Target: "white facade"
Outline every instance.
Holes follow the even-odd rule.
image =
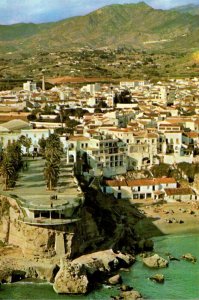
[[[23,90],[31,92],[37,91],[36,83],[30,82],[32,81],[28,81],[25,83],[23,83]]]
[[[159,196],[164,194],[164,189],[167,188],[177,188],[177,182],[172,178],[155,178],[153,179],[148,179],[128,180],[124,180],[120,181],[114,180],[108,180],[103,187],[102,190],[104,193],[113,194],[115,198],[120,199],[146,199],[148,198],[159,199]]]

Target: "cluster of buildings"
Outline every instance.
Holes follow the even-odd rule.
[[[174,166],[180,162],[195,163],[199,161],[199,119],[198,115],[199,105],[199,78],[189,79],[169,80],[165,82],[152,83],[144,80],[122,82],[118,85],[112,84],[90,84],[80,87],[70,87],[63,85],[45,91],[45,83],[43,78],[42,89],[38,90],[35,83],[27,82],[21,91],[11,92],[0,92],[0,105],[4,105],[9,97],[15,104],[13,111],[17,111],[16,106],[24,105],[24,110],[28,115],[36,108],[42,110],[45,106],[53,107],[51,114],[40,113],[39,119],[33,121],[15,120],[2,123],[0,127],[0,140],[2,148],[22,135],[32,139],[31,151],[39,151],[39,140],[47,137],[59,127],[66,128],[66,125],[57,120],[61,110],[74,109],[81,109],[87,111],[82,117],[74,116],[69,118],[79,121],[72,135],[64,133],[60,137],[64,147],[67,163],[74,163],[77,173],[82,175],[89,181],[96,177],[107,179],[101,187],[104,192],[113,194],[118,198],[150,198],[159,199],[163,197],[183,198],[179,195],[189,195],[189,200],[195,197],[195,192],[190,189],[183,190],[171,179],[154,179],[154,181],[142,182],[143,178],[136,182],[119,179],[129,171],[150,169],[151,167],[160,163],[170,164]],[[22,115],[18,108],[18,116]],[[125,95],[129,97],[125,102]]]

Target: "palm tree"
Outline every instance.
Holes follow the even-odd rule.
[[[5,154],[4,155],[3,160],[2,160],[0,169],[5,181],[4,180],[5,187],[5,191],[11,184],[11,183],[15,182],[16,178],[16,171],[12,161],[11,161],[9,156]]]
[[[7,146],[6,151],[6,155],[8,156],[14,167],[17,172],[20,170],[23,164],[22,162],[22,158],[21,143],[20,145],[19,141],[14,141],[13,143]]]
[[[46,140],[43,136],[40,140],[39,138],[38,144],[40,148],[39,147],[39,152],[43,157],[45,155],[46,141]]]
[[[53,147],[46,147],[45,152],[46,161],[47,160],[55,160],[59,163],[60,163],[62,152],[59,148]]]
[[[46,161],[46,165],[44,169],[44,175],[46,179],[47,183],[47,186],[50,190],[56,186],[58,181],[60,169],[61,160],[61,156],[63,152],[63,148],[58,135],[52,133],[46,141],[45,153]]]
[[[47,160],[46,163],[44,170],[44,176],[46,180],[48,189],[51,190],[57,185],[60,170],[59,163],[55,160]]]

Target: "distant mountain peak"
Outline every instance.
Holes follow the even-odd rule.
[[[182,13],[188,13],[192,15],[199,15],[199,4],[190,3],[190,4],[185,5],[177,6],[171,9],[172,11],[176,11]]]

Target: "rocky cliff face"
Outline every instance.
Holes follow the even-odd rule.
[[[0,219],[0,239],[7,244],[15,245],[20,247],[24,255],[39,257],[52,257],[56,255],[67,255],[68,258],[84,253],[85,249],[89,247],[93,242],[93,240],[101,239],[97,226],[90,213],[83,209],[80,222],[65,225],[55,226],[35,226],[26,224],[20,221],[20,217],[22,213],[15,200],[3,197],[3,201],[0,202],[0,206],[6,206],[6,213],[4,209]],[[59,235],[63,241],[63,250],[61,254],[59,244],[56,245]]]
[[[128,267],[133,261],[132,256],[139,251],[150,250],[154,245],[143,240],[135,234],[134,229],[135,225],[143,216],[128,202],[116,200],[110,196],[106,196],[100,192],[90,188],[86,188],[86,200],[80,216],[80,221],[75,223],[59,226],[34,226],[23,223],[20,219],[23,215],[21,209],[13,199],[4,197],[0,198],[0,239],[8,246],[0,248],[0,267],[4,261],[4,267],[0,269],[0,273],[5,275],[0,277],[0,281],[5,282],[11,282],[17,278],[18,271],[26,277],[45,279],[53,283],[55,278],[54,289],[57,293],[85,293],[89,291],[93,283],[102,276],[107,275],[120,267]],[[121,253],[129,253],[129,256]]]
[[[137,210],[127,203],[121,202],[106,196],[89,188],[87,192],[86,202],[81,214],[81,221],[65,225],[55,226],[35,226],[26,224],[20,221],[20,217],[23,215],[21,210],[14,199],[2,197],[0,200],[0,207],[2,212],[0,220],[0,240],[8,244],[19,246],[23,254],[27,256],[44,257],[48,258],[56,256],[61,256],[65,255],[69,258],[77,257],[85,252],[96,251],[102,249],[112,248],[131,252],[135,251],[138,244],[136,236],[134,232],[134,224],[142,217]]]

